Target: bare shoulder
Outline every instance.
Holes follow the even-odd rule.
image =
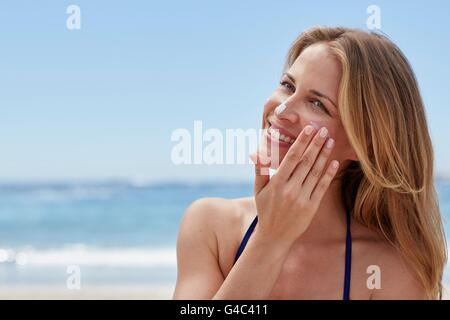
[[[400,251],[380,234],[356,222],[352,222],[354,227],[352,231],[352,235],[354,246],[354,257],[358,270],[354,270],[361,275],[361,281],[369,292],[371,299],[425,299],[425,293],[413,271],[404,258]],[[377,277],[379,281],[376,281]]]
[[[254,215],[255,210],[254,197],[249,197],[230,199],[212,197],[197,199],[186,209],[181,228],[184,235],[188,234],[190,239],[195,239],[196,243],[207,244],[210,251],[215,257],[224,276],[228,273],[232,266],[233,259],[233,255],[237,249],[240,239],[245,232],[245,229]]]
[[[407,262],[399,250],[386,242],[384,242],[379,249],[380,269],[382,276],[382,284],[380,289],[375,291],[372,296],[373,299],[400,299],[404,300],[409,299],[426,299],[426,294],[424,289],[421,285],[411,266]]]
[[[239,225],[239,217],[241,213],[242,200],[238,199],[206,198],[201,198],[191,203],[187,208],[182,219],[177,240],[177,281],[175,290],[173,296],[174,299],[210,299],[217,292],[224,280],[223,258],[224,248],[228,244],[220,245],[235,231],[233,226]]]
[[[236,226],[235,223],[239,224],[252,209],[253,198],[250,197],[246,198],[241,198],[229,199],[214,197],[208,197],[206,198],[201,198],[192,202],[186,210],[183,219],[202,226],[209,228],[209,230],[215,233],[219,232],[224,229],[223,227],[230,224]]]

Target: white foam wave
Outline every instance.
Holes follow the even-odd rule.
[[[49,249],[41,250],[30,248],[16,251],[9,249],[0,249],[0,255],[4,259],[0,259],[0,263],[14,263],[19,266],[39,266],[43,267],[48,266],[67,266],[69,265],[105,267],[176,267],[176,248],[101,248],[83,246],[69,246],[56,249]]]
[[[44,188],[35,190],[31,193],[34,199],[41,201],[52,202],[57,202],[73,200],[94,199],[99,199],[103,200],[111,197],[114,191],[112,188],[90,187],[75,187],[61,190],[48,189]]]

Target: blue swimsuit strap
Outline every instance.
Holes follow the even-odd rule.
[[[258,221],[258,216],[256,216],[250,226],[247,230],[237,252],[233,265],[234,265],[242,253]]]
[[[346,233],[346,239],[345,262],[345,272],[344,281],[343,300],[350,300],[350,294],[351,272],[352,248],[352,240],[350,226],[350,214],[348,210],[346,210],[346,226],[347,224]],[[258,216],[256,216],[247,230],[242,240],[234,260],[234,265],[242,253],[252,233],[253,232],[258,221]]]
[[[345,262],[345,268],[344,287],[343,300],[350,300],[350,287],[351,279],[352,245],[352,241],[350,224],[351,218],[349,210],[346,210],[346,218],[347,224],[346,222],[347,227],[346,234],[346,239]]]

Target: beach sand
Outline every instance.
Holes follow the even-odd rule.
[[[174,289],[174,285],[99,285],[82,287],[80,290],[70,290],[60,286],[30,285],[16,285],[12,286],[0,286],[0,300],[82,300],[171,300]],[[450,300],[450,286],[446,284],[444,291],[443,300]]]
[[[98,300],[171,300],[174,289],[174,285],[99,285],[82,287],[78,290],[70,290],[60,286],[30,285],[22,285],[6,286],[2,285],[0,288],[0,300],[17,300],[21,299],[30,300]]]

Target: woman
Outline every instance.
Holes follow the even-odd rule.
[[[178,276],[173,299],[435,299],[441,296],[441,279],[447,256],[441,218],[433,182],[433,152],[422,101],[414,74],[407,60],[398,48],[384,36],[352,29],[317,27],[302,33],[290,48],[280,85],[265,103],[262,128],[267,129],[266,142],[252,158],[256,164],[254,197],[235,199],[206,198],[195,201],[187,209],[181,225],[177,244]],[[261,170],[268,165],[279,170],[271,178]],[[270,163],[261,160],[266,152]],[[278,152],[270,152],[275,145]]]

